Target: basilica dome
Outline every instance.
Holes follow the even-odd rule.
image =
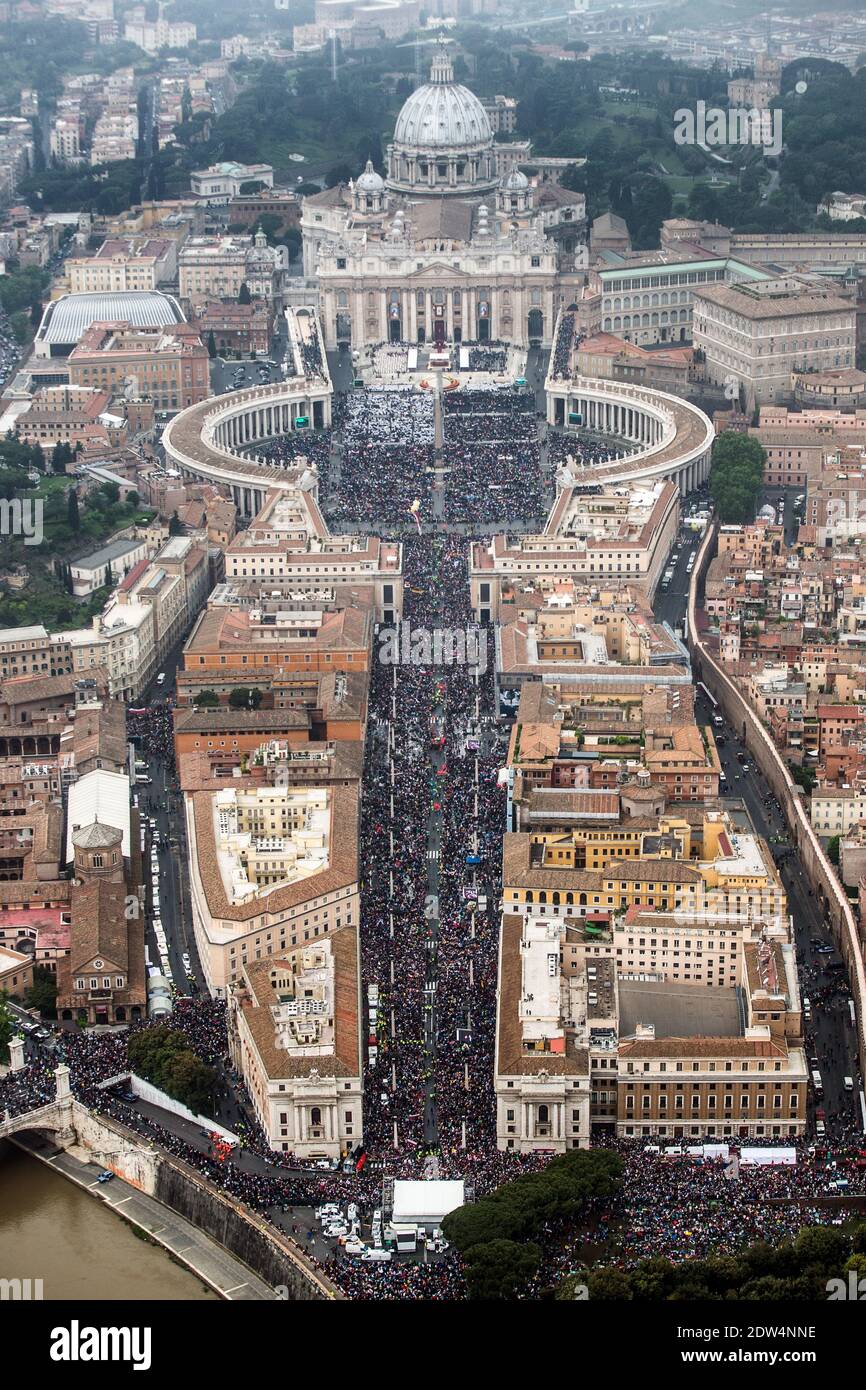
[[[489,120],[480,100],[467,88],[454,82],[452,66],[444,53],[434,61],[430,81],[417,89],[405,102],[395,126],[394,143],[406,148],[456,150],[487,145],[492,142],[493,136]]]
[[[420,197],[465,196],[466,192],[482,195],[496,186],[496,157],[491,126],[482,102],[467,88],[455,82],[453,67],[446,45],[441,43],[432,64],[429,82],[418,88],[406,101],[397,119],[393,141],[388,150],[389,167],[387,185],[393,191]]]

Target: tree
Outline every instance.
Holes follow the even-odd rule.
[[[127,1054],[129,1063],[133,1070],[193,1110],[211,1112],[218,1085],[217,1073],[192,1052],[183,1034],[165,1025],[158,1025],[135,1033],[128,1039]]]
[[[67,520],[69,527],[74,533],[78,533],[80,529],[80,520],[79,507],[77,493],[74,487],[68,492],[67,507]]]
[[[200,692],[195,698],[194,703],[200,707],[218,707],[220,703],[218,695],[211,689],[207,689]]]
[[[339,184],[346,184],[353,178],[353,171],[351,167],[346,161],[331,168],[327,173],[325,177],[325,184],[326,188],[330,189],[335,187]]]
[[[37,1009],[43,1017],[56,1017],[57,980],[55,975],[44,966],[35,966],[33,973],[33,982],[25,992],[25,1006],[30,1009]]]
[[[630,1300],[634,1297],[631,1285],[632,1281],[628,1274],[615,1268],[603,1268],[589,1272],[587,1283],[591,1300]]]
[[[238,304],[247,305],[251,303],[251,294],[247,284],[245,281],[241,284],[238,296]]]
[[[9,1043],[17,1030],[16,1023],[8,1002],[9,996],[4,990],[0,995],[0,1062],[9,1063]]]
[[[30,319],[28,314],[23,311],[19,311],[11,316],[10,324],[15,341],[20,344],[24,344],[28,339],[30,331]]]
[[[183,535],[185,532],[184,524],[180,521],[177,511],[175,511],[169,521],[169,532],[171,536]]]
[[[208,333],[207,344],[207,348],[209,356],[212,359],[216,358],[217,354],[217,350],[214,332],[212,328]]]
[[[520,1244],[507,1239],[498,1239],[473,1246],[465,1257],[466,1279],[470,1298],[487,1300],[506,1299],[512,1298],[518,1291],[536,1272],[540,1263],[541,1251],[538,1245],[533,1243]]]
[[[61,441],[54,448],[52,455],[52,471],[57,474],[64,474],[68,463],[72,461],[72,451],[68,443]]]
[[[840,862],[840,836],[834,836],[828,842],[826,849],[827,856],[832,864],[838,866]]]
[[[753,518],[762,482],[766,453],[758,441],[752,437],[732,431],[723,431],[714,442],[709,483],[711,494],[722,523],[741,523]]]
[[[236,687],[230,692],[229,701],[230,707],[235,709],[246,708],[256,709],[260,706],[262,698],[262,692],[258,689],[242,687]]]
[[[443,1220],[443,1231],[460,1255],[467,1259],[469,1251],[501,1242],[508,1244],[528,1241],[541,1234],[546,1222],[578,1217],[592,1198],[614,1198],[620,1186],[623,1164],[618,1155],[604,1150],[571,1150],[556,1157],[539,1173],[526,1174],[503,1184],[477,1202],[455,1209]],[[485,1279],[490,1273],[490,1260],[482,1262]],[[512,1264],[506,1258],[507,1270]]]

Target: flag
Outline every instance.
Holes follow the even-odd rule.
[[[366,1151],[363,1151],[360,1156],[356,1164],[356,1173],[360,1174],[366,1164],[367,1158]]]

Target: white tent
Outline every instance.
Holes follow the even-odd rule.
[[[396,1180],[394,1184],[393,1214],[392,1219],[394,1225],[413,1225],[432,1230],[439,1225],[446,1214],[464,1204],[464,1180],[432,1180]]]
[[[797,1161],[797,1156],[795,1148],[781,1147],[755,1148],[743,1147],[740,1151],[740,1165],[747,1166],[796,1165]]]

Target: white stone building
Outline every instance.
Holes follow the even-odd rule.
[[[242,981],[230,991],[228,1039],[234,1064],[242,1074],[257,1115],[272,1148],[306,1158],[338,1158],[359,1144],[363,1134],[359,964],[357,930],[348,926],[331,938],[244,967]]]
[[[574,297],[581,285],[585,224],[585,198],[554,183],[531,183],[519,166],[532,160],[527,142],[496,143],[485,107],[469,89],[455,82],[448,51],[441,45],[433,62],[430,81],[413,92],[401,110],[387,155],[386,180],[369,165],[357,180],[303,200],[304,276],[319,279],[322,326],[327,348],[350,343],[354,349],[379,342],[446,343],[501,340],[521,346],[550,342],[559,307]]]

